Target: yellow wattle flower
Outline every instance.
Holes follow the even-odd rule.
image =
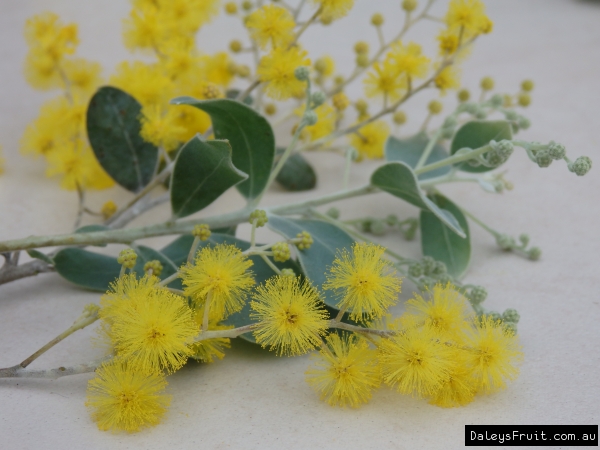
[[[489,33],[493,25],[485,13],[485,4],[480,0],[452,0],[449,5],[447,13],[444,20],[449,28],[458,29],[463,29],[467,34],[466,38],[482,33]]]
[[[306,371],[306,380],[320,396],[322,400],[333,406],[346,406],[357,407],[369,401],[372,396],[372,391],[380,386],[381,378],[376,352],[370,348],[365,340],[352,334],[344,333],[341,338],[338,334],[331,334],[327,337],[325,345],[317,354],[310,355],[313,365]]]
[[[140,135],[144,140],[164,149],[168,152],[175,150],[181,142],[179,138],[186,130],[182,127],[178,126],[177,122],[179,114],[179,108],[171,106],[167,108],[166,112],[159,105],[152,105],[142,109],[142,115],[140,119],[141,126]]]
[[[387,55],[385,61],[396,69],[399,74],[404,74],[411,78],[424,78],[427,74],[429,68],[430,60],[422,54],[421,45],[411,42],[406,46],[400,42],[396,42],[392,46],[390,51]]]
[[[395,65],[386,60],[382,63],[376,62],[373,66],[372,70],[368,72],[364,80],[365,90],[366,97],[386,97],[393,102],[399,100],[406,91],[407,87],[407,82],[406,77],[402,76]]]
[[[476,386],[467,362],[468,351],[454,347],[452,351],[451,359],[455,362],[454,366],[450,369],[441,382],[439,389],[431,396],[429,403],[438,406],[445,408],[463,406],[473,401],[476,391]]]
[[[319,6],[322,10],[321,15],[333,19],[338,19],[347,15],[354,5],[354,0],[313,0],[313,4],[314,3]]]
[[[288,49],[278,48],[261,58],[257,73],[261,81],[267,83],[265,89],[266,94],[270,97],[279,100],[284,100],[293,97],[299,97],[303,95],[306,87],[306,83],[297,79],[295,75],[295,70],[301,66],[310,66],[311,63],[307,56],[307,52],[297,46]]]
[[[435,86],[440,90],[440,93],[443,97],[448,89],[458,89],[460,86],[460,79],[459,72],[457,68],[452,66],[448,66],[443,69],[440,72],[435,78],[434,81]]]
[[[197,253],[193,265],[189,264],[181,267],[180,274],[183,281],[185,295],[193,299],[197,310],[203,310],[206,299],[210,294],[210,317],[215,320],[221,320],[243,308],[247,293],[255,283],[252,272],[248,269],[254,264],[234,245],[218,244],[213,247],[206,246]]]
[[[145,426],[153,426],[158,424],[164,415],[170,403],[171,397],[163,394],[167,383],[163,375],[157,374],[146,374],[138,371],[125,361],[121,360],[113,360],[96,369],[96,376],[88,382],[86,406],[91,409],[93,420],[97,422],[99,430],[124,430],[128,432],[138,431]]]
[[[246,27],[248,28],[253,39],[257,41],[261,49],[265,49],[270,44],[272,48],[285,47],[291,43],[294,39],[295,20],[289,11],[283,7],[272,5],[265,5],[255,11],[250,15],[245,23]]]
[[[269,347],[280,355],[294,356],[306,353],[319,345],[328,325],[328,314],[323,308],[323,304],[316,289],[307,280],[301,281],[299,277],[283,276],[274,276],[258,287],[253,295],[251,318],[258,322],[254,330],[254,335],[258,343],[264,347]]]
[[[69,87],[74,94],[86,97],[90,96],[95,91],[97,87],[104,83],[100,74],[102,70],[102,68],[99,63],[89,61],[83,58],[73,58],[64,61],[62,65],[65,75],[69,82]]]
[[[358,151],[360,156],[375,159],[382,158],[384,155],[384,145],[390,133],[389,125],[385,122],[380,120],[378,121],[372,122],[360,128],[356,133],[352,134],[349,138],[352,146]]]
[[[332,290],[339,299],[338,308],[350,311],[350,318],[357,321],[368,320],[381,317],[385,314],[388,308],[397,302],[397,297],[400,291],[401,281],[396,275],[392,265],[386,260],[382,258],[385,251],[383,247],[370,243],[355,243],[352,248],[352,253],[345,249],[339,252],[334,261],[323,289]]]

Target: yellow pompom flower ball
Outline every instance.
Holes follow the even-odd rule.
[[[360,155],[373,159],[382,158],[383,156],[385,143],[390,133],[388,124],[383,121],[376,121],[360,128],[357,133],[350,136],[351,145],[358,151]]]
[[[308,59],[306,51],[297,46],[288,49],[278,48],[261,58],[257,73],[261,81],[267,83],[265,90],[267,95],[272,98],[279,100],[284,100],[289,98],[302,96],[306,86],[305,82],[298,80],[295,75],[295,71],[298,67],[311,65],[310,59]]]

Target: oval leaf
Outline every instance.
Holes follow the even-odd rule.
[[[231,147],[227,141],[203,141],[196,135],[182,147],[177,157],[171,178],[171,185],[170,189],[172,212],[174,218],[185,217],[198,211],[209,205],[228,189],[246,179],[247,175],[239,170],[233,165]]]
[[[338,251],[344,248],[350,249],[355,241],[345,231],[334,225],[320,220],[311,220],[291,219],[269,214],[268,226],[274,231],[289,239],[294,239],[299,232],[306,231],[310,233],[314,241],[310,249],[297,251],[299,261],[304,273],[323,295],[325,304],[335,308],[338,302],[330,291],[323,291],[322,286],[326,279],[326,273],[332,265]]]
[[[303,191],[315,188],[316,184],[316,173],[312,167],[300,153],[297,153],[288,158],[276,178],[277,182],[288,191]]]
[[[38,259],[51,265],[55,264],[51,257],[37,250],[33,249],[31,249],[26,250],[26,251],[29,256],[35,259]]]
[[[500,141],[504,139],[508,140],[512,139],[512,129],[510,123],[506,121],[472,121],[465,124],[458,130],[454,136],[451,147],[451,154],[453,155],[459,150],[463,148],[477,149],[488,144],[491,140]],[[466,162],[457,164],[458,169],[468,172],[476,173],[494,170],[497,167],[473,166]]]
[[[429,141],[427,134],[423,131],[411,137],[402,140],[390,135],[387,140],[385,146],[385,159],[390,162],[395,161],[400,161],[405,163],[409,166],[414,169],[418,162]],[[446,149],[439,144],[435,144],[425,164],[430,164],[439,161],[448,157],[449,155]],[[418,175],[418,179],[421,180],[438,177],[447,174],[451,169],[449,165],[435,170]]]
[[[240,102],[229,99],[221,99],[200,101],[189,97],[180,97],[172,100],[172,104],[185,104],[194,106],[208,113],[211,117],[214,134],[217,139],[226,139],[230,141],[233,153],[232,159],[235,166],[244,172],[248,174],[248,179],[236,187],[248,199],[256,198],[265,188],[272,168],[275,151],[275,138],[270,124],[264,117],[251,108]]]
[[[78,248],[67,248],[59,251],[54,258],[54,265],[57,272],[65,279],[81,287],[92,290],[103,292],[107,290],[110,283],[114,281],[119,275],[121,266],[114,257],[103,255]]]
[[[104,169],[116,182],[129,191],[137,192],[147,185],[154,175],[158,160],[158,149],[152,144],[144,141],[140,135],[141,124],[139,120],[141,112],[141,105],[131,96],[122,90],[108,86],[100,88],[91,99],[87,111],[87,131],[90,144],[100,164]]]
[[[440,208],[428,198],[425,195],[419,187],[416,176],[411,168],[403,162],[391,162],[380,167],[371,175],[371,184],[424,210],[430,211],[455,233],[462,237],[466,236],[459,223],[452,213]]]
[[[447,267],[449,274],[458,279],[462,278],[466,272],[470,261],[471,251],[471,246],[468,222],[460,209],[455,204],[445,197],[439,194],[431,197],[431,200],[438,206],[452,213],[456,218],[465,232],[466,237],[462,238],[453,233],[449,232],[448,228],[432,213],[421,209],[420,220],[421,242],[423,254],[445,263]]]

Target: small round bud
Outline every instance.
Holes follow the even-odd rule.
[[[505,323],[506,322],[518,323],[520,319],[520,315],[519,314],[515,309],[509,308],[504,311],[502,315],[502,319]]]
[[[290,249],[288,244],[284,242],[276,242],[272,247],[273,259],[277,262],[284,262],[290,259],[291,255]]]
[[[541,256],[542,252],[540,248],[538,247],[532,247],[528,252],[528,257],[529,259],[534,261],[538,260]]]
[[[246,0],[242,2],[242,7],[244,10],[245,11],[249,11],[253,8],[253,4],[251,1],[247,0]]]
[[[502,106],[506,108],[510,108],[514,106],[513,103],[513,98],[512,96],[508,94],[504,94],[503,97],[503,102]]]
[[[339,209],[335,207],[331,207],[326,213],[326,215],[334,219],[338,219],[340,217],[340,213]]]
[[[237,5],[237,4],[233,2],[229,2],[225,4],[225,11],[226,13],[231,15],[236,14],[238,10]]]
[[[372,15],[371,20],[371,24],[377,27],[381,26],[384,22],[384,18],[383,15],[379,13],[376,13]]]
[[[482,108],[478,107],[475,111],[474,114],[475,118],[480,119],[484,119],[488,116],[487,115],[486,111]]]
[[[422,263],[424,274],[428,276],[432,274],[436,266],[436,263],[435,259],[429,256],[426,256],[422,258]]]
[[[502,106],[504,101],[503,96],[499,94],[496,94],[492,96],[489,101],[490,105],[495,108],[498,108]]]
[[[332,102],[335,109],[339,111],[344,111],[350,105],[350,101],[348,97],[342,92],[339,92],[332,97]]]
[[[376,220],[371,223],[370,230],[371,228],[371,233],[377,236],[381,236],[381,235],[385,234],[386,228],[385,223],[380,220]]]
[[[389,226],[394,226],[398,223],[398,219],[396,215],[390,214],[390,216],[389,214],[385,220],[385,223]]]
[[[220,97],[221,93],[219,89],[215,84],[211,83],[208,83],[203,87],[202,92],[204,99],[215,99]]]
[[[206,224],[197,224],[199,225],[195,225],[192,231],[192,235],[195,237],[199,238],[201,241],[205,241],[209,239],[211,235],[210,227]]]
[[[315,62],[314,67],[317,73],[322,74],[320,75],[324,74],[327,70],[327,61],[321,58]]]
[[[148,261],[144,266],[143,270],[145,271],[143,272],[150,273],[158,277],[162,273],[163,267],[162,263],[160,261],[156,260],[151,260],[153,261]]]
[[[128,248],[121,251],[117,259],[117,262],[122,265],[126,268],[132,269],[136,265],[137,255],[133,249]]]
[[[443,107],[442,103],[436,100],[432,100],[428,105],[428,109],[431,115],[436,115],[442,112]]]
[[[401,6],[403,10],[407,12],[411,12],[414,11],[417,7],[417,0],[403,0]]]
[[[318,120],[318,116],[317,115],[314,111],[310,110],[304,113],[303,121],[309,126],[315,125],[316,124]]]
[[[521,242],[523,246],[527,246],[529,244],[530,240],[530,239],[529,235],[525,234],[521,234],[519,237],[519,241]]]
[[[514,150],[514,146],[511,141],[507,140],[503,140],[499,142],[491,141],[490,146],[503,158],[507,159],[512,154]]]
[[[566,150],[564,145],[551,141],[548,146],[547,150],[550,155],[554,160],[558,160],[563,159],[566,154]]]
[[[493,89],[495,85],[493,78],[489,77],[485,77],[481,79],[480,85],[481,89],[485,91],[489,91]]]
[[[408,271],[409,275],[415,278],[420,278],[423,274],[423,268],[421,264],[419,263],[414,263],[409,266]]]
[[[519,116],[517,120],[517,125],[522,129],[528,129],[530,126],[530,121],[526,117],[520,116]]]
[[[588,173],[592,166],[592,162],[590,158],[586,156],[579,157],[573,162],[568,165],[568,169],[572,172],[579,176],[582,176]]]
[[[433,278],[426,276],[422,278],[421,279],[418,288],[422,291],[426,291],[432,289],[435,285],[437,281]]]
[[[521,84],[521,89],[525,92],[529,92],[533,90],[534,86],[534,82],[531,80],[524,80]]]
[[[468,102],[469,103],[464,103],[458,107],[460,108],[460,109],[470,114],[475,114],[478,110],[479,109],[476,103]]]
[[[249,217],[249,222],[253,225],[255,221],[256,222],[256,226],[257,228],[262,227],[268,222],[268,218],[266,212],[262,210],[257,209],[257,210],[252,211]]]
[[[404,111],[396,111],[393,115],[393,122],[398,125],[402,125],[407,122],[407,117]]]
[[[113,216],[117,210],[118,209],[116,204],[111,200],[108,200],[110,201],[105,202],[101,209],[101,213],[103,218],[106,220]]]
[[[317,91],[311,94],[311,100],[314,107],[317,107],[323,104],[326,100],[326,94],[321,91]]]
[[[310,71],[308,67],[304,66],[299,66],[301,67],[296,68],[294,73],[295,73],[296,80],[297,79],[301,81],[307,81],[309,78]]]
[[[510,250],[514,248],[515,247],[515,243],[514,238],[505,234],[501,234],[503,235],[496,236],[496,240],[497,244],[501,249],[506,250]]]
[[[365,100],[361,99],[360,99],[356,101],[354,105],[356,109],[359,113],[363,114],[367,113],[368,108],[368,104]]]
[[[342,85],[345,81],[345,79],[343,75],[336,75],[333,80],[335,85],[338,86]]]
[[[359,55],[362,54],[368,54],[369,50],[369,44],[363,41],[358,41],[360,42],[355,43],[354,48],[355,53]]]
[[[237,75],[242,78],[246,78],[250,76],[250,68],[246,65],[239,65],[237,68]]]
[[[525,107],[529,106],[531,102],[531,98],[529,94],[527,93],[520,93],[518,96],[518,104],[523,107]]]
[[[232,40],[229,44],[229,49],[234,53],[239,53],[242,49],[242,43],[238,40]]]
[[[445,285],[446,285],[453,282],[453,277],[447,273],[442,273],[444,274],[436,275],[437,282],[442,284]]]
[[[283,269],[281,269],[281,276],[286,277],[295,277],[296,275],[292,268],[285,268]]]
[[[264,110],[265,114],[269,116],[272,116],[276,114],[277,110],[276,105],[273,103],[269,103],[265,105]]]
[[[436,261],[432,273],[434,276],[438,276],[447,273],[447,268],[445,264],[441,261]]]
[[[503,324],[504,332],[508,335],[509,335],[513,336],[517,334],[517,326],[515,323],[509,322],[504,322]]]
[[[471,290],[467,296],[471,303],[475,305],[478,305],[482,303],[486,299],[488,294],[486,289],[482,286],[476,286],[471,289]]]
[[[505,116],[507,120],[512,121],[516,121],[518,118],[518,114],[514,111],[510,110],[505,112]]]
[[[536,156],[536,161],[539,167],[544,168],[550,166],[553,160],[548,151],[546,150],[541,150],[536,153],[535,158]]]
[[[470,98],[470,92],[466,89],[462,89],[458,91],[457,95],[459,102],[463,103],[464,102],[468,101]]]
[[[298,249],[301,250],[308,250],[312,245],[314,241],[311,235],[306,231],[301,231],[303,232],[297,234],[296,238],[300,240],[301,240],[301,242],[297,244],[296,243]]]
[[[458,124],[457,119],[453,116],[448,116],[444,121],[442,127],[445,128],[455,128]]]
[[[330,25],[333,21],[333,17],[334,16],[321,14],[320,18],[320,22],[324,25]]]
[[[364,68],[368,67],[370,62],[369,58],[367,54],[358,54],[356,57],[356,65],[359,67]]]

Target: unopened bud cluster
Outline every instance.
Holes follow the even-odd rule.
[[[298,233],[296,237],[296,239],[301,240],[296,245],[299,250],[306,250],[310,248],[314,242],[313,238],[312,238],[311,234],[306,231],[301,231],[303,232]]]
[[[266,212],[263,210],[258,210],[259,209],[252,211],[252,212],[249,217],[249,222],[252,224],[256,223],[256,228],[262,227],[268,222],[268,218]]]
[[[136,265],[137,255],[133,249],[128,248],[121,251],[117,259],[117,262],[126,268],[131,269]]]
[[[146,263],[143,268],[144,272],[149,273],[158,277],[162,273],[163,267],[162,263],[160,261],[156,260],[151,260]]]
[[[285,262],[291,258],[291,254],[290,249],[288,244],[284,242],[276,242],[272,247],[273,259],[277,262]]]
[[[195,237],[199,238],[201,241],[205,241],[209,239],[211,235],[210,227],[206,224],[198,224],[200,225],[195,225],[192,231],[192,235]]]

